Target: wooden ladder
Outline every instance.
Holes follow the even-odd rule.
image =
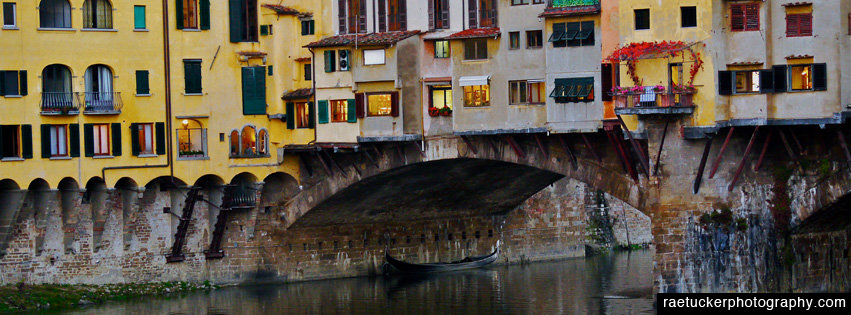
[[[171,254],[167,255],[166,258],[168,263],[175,262],[181,262],[185,260],[185,257],[182,252],[182,249],[185,243],[186,237],[196,201],[200,200],[200,187],[192,187],[189,192],[186,199],[176,234],[175,236]]]
[[[218,259],[224,257],[224,253],[221,248],[221,244],[226,227],[228,216],[233,204],[234,192],[237,186],[229,185],[225,187],[225,189],[221,206],[214,229],[211,242],[209,249],[204,252],[207,259]]]

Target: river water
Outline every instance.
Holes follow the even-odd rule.
[[[487,268],[431,275],[426,277],[388,276],[320,281],[286,284],[226,288],[214,291],[158,298],[147,298],[116,302],[65,312],[71,314],[321,314],[574,314],[652,314],[653,257],[650,249],[628,252],[620,252],[593,257],[507,266],[491,266]]]

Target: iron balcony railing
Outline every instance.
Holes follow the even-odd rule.
[[[690,107],[694,106],[693,99],[693,95],[697,92],[693,90],[677,91],[670,92],[668,91],[653,91],[648,89],[646,92],[635,92],[613,93],[616,108],[667,107]]]
[[[75,114],[79,113],[79,100],[77,95],[72,92],[42,92],[40,105],[41,113],[46,114]]]
[[[251,188],[240,185],[227,185],[225,191],[222,208],[226,209],[243,208],[252,208],[256,206],[256,199],[255,190]]]
[[[82,103],[85,104],[84,113],[87,114],[111,114],[120,113],[123,106],[123,103],[119,92],[87,92],[82,93],[83,97]]]

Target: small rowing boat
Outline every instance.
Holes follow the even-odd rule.
[[[391,265],[401,272],[412,273],[425,273],[451,271],[478,268],[490,264],[497,260],[499,251],[498,245],[492,254],[481,256],[471,256],[458,261],[446,263],[431,263],[417,264],[405,262],[392,257],[388,252],[385,252],[385,256],[387,263]]]

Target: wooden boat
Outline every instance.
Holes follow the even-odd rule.
[[[446,263],[433,263],[417,264],[405,262],[394,258],[387,252],[385,252],[385,257],[388,264],[393,266],[399,271],[409,273],[426,273],[450,271],[478,268],[490,264],[497,260],[499,251],[498,245],[492,254],[480,256],[471,256],[458,261]]]

